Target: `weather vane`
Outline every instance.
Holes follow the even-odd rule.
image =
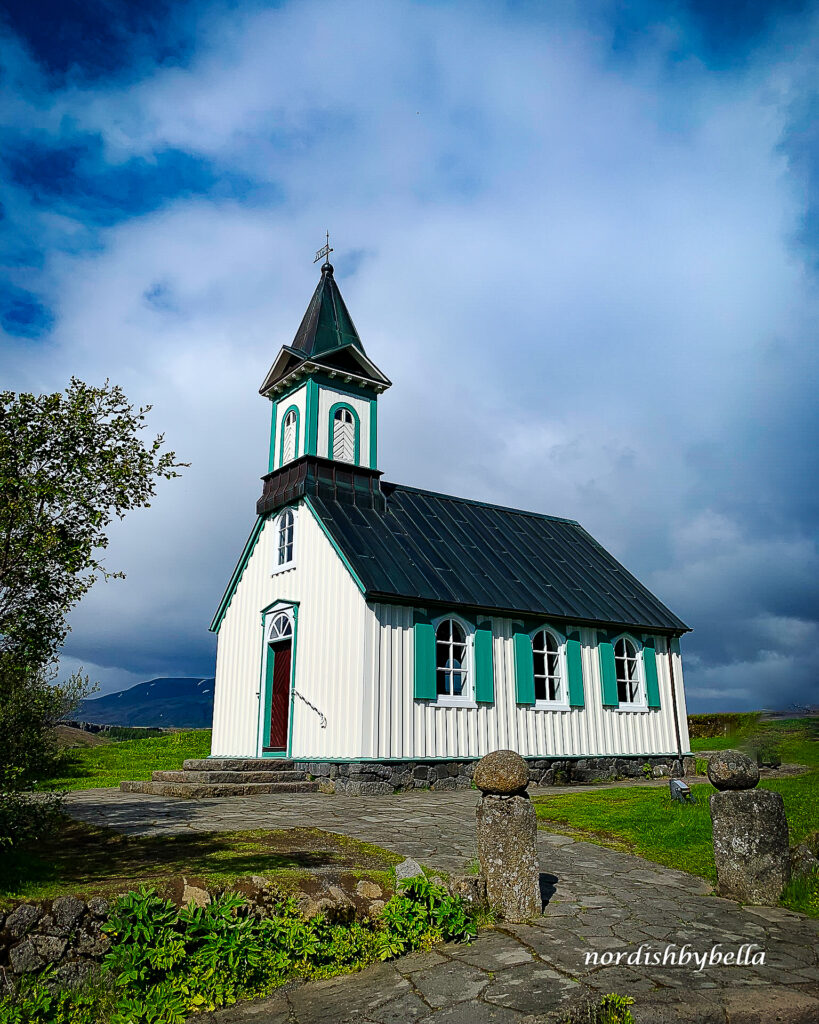
[[[329,263],[329,254],[334,250],[329,244],[329,232],[326,230],[326,245],[317,251],[314,261],[314,263],[319,261],[320,259],[325,258]]]

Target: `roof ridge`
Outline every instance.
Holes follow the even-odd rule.
[[[389,488],[439,498],[475,506],[494,509],[528,517],[563,523],[583,528],[578,521],[564,517],[554,516],[538,512],[510,507],[488,502],[433,491],[426,489],[384,481],[382,481],[382,488]]]

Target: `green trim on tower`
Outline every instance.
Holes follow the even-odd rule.
[[[353,417],[354,425],[354,463],[356,466],[360,465],[360,434],[361,430],[360,419],[357,412],[352,406],[345,402],[337,402],[332,405],[329,412],[328,429],[328,458],[333,460],[335,414],[339,409],[344,409],[350,412]]]
[[[474,631],[475,677],[475,700],[479,703],[494,703],[494,668],[493,635],[491,626],[483,624]]]
[[[645,639],[642,652],[646,687],[647,704],[649,708],[661,708],[660,698],[659,683],[656,662],[655,639],[653,636]]]
[[[278,403],[271,401],[272,408],[270,441],[269,448],[269,457],[268,472],[273,472],[275,465],[275,443],[277,420],[277,415]]]
[[[585,704],[582,658],[582,649],[579,631],[573,631],[566,639],[566,658],[568,682],[568,702],[571,707],[583,708]]]
[[[528,632],[523,631],[524,627],[516,622],[513,636],[515,667],[515,680],[516,704],[535,705],[534,669],[532,642]]]
[[[284,428],[287,417],[292,410],[296,415],[296,421],[294,451],[294,459],[289,461],[295,461],[299,456],[300,411],[296,405],[290,405],[285,411],[282,417],[281,424],[282,423],[279,451],[279,469],[284,465]]]
[[[328,373],[316,371],[304,371],[309,374],[308,379],[312,379],[318,384],[328,390],[332,390],[344,395],[361,398],[369,400],[376,389],[375,384],[357,384],[352,381],[342,384],[337,378],[331,377]],[[303,376],[289,387],[276,394],[269,396],[280,403],[305,386],[305,380]],[[344,376],[340,372],[339,377]]]
[[[338,556],[352,577],[361,593],[365,594],[366,590],[360,578],[356,573],[349,561],[325,525],[321,517],[317,512],[309,497],[305,495],[304,500],[305,504],[310,510],[322,531],[329,541]]]
[[[377,400],[373,397],[369,402],[370,410],[369,425],[370,469],[377,469]]]
[[[305,455],[317,455],[318,420],[319,398],[319,388],[314,378],[310,377],[307,381],[306,388],[306,428]]]
[[[256,521],[224,593],[209,629],[212,632],[218,633],[225,614],[241,579],[247,564],[254,550],[263,526],[267,516],[259,516]]]

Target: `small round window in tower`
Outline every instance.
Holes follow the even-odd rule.
[[[355,462],[355,424],[352,412],[346,408],[338,408],[334,414],[333,429],[333,459],[340,461]]]

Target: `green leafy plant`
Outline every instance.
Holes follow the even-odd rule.
[[[203,908],[192,904],[181,909],[148,887],[118,898],[103,929],[112,941],[97,987],[74,992],[59,991],[52,971],[29,976],[15,997],[0,1003],[0,1024],[96,1024],[104,1020],[114,1024],[182,1024],[191,1014],[233,1004],[239,999],[261,996],[291,978],[326,978],[416,949],[428,949],[434,942],[467,940],[476,933],[476,924],[460,898],[451,896],[444,887],[423,877],[407,880],[385,906],[380,920],[338,924],[321,915],[303,921],[294,898],[280,892],[267,918],[252,915],[243,896],[228,891]]]
[[[642,765],[641,771],[646,779],[651,779],[653,774],[652,765],[647,762]]]

